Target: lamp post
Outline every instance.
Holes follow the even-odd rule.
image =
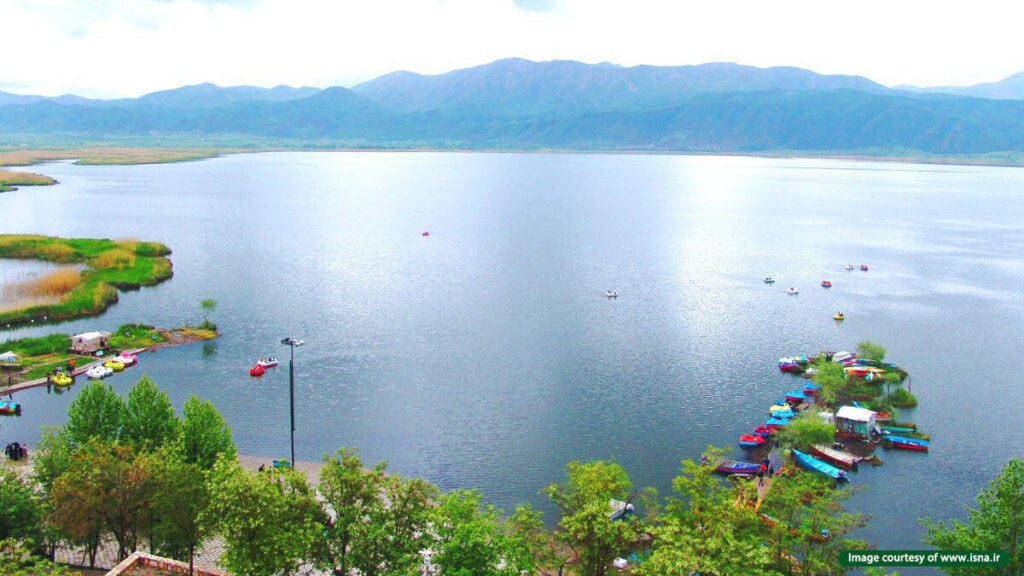
[[[290,346],[291,352],[289,366],[290,417],[291,439],[291,468],[294,469],[295,459],[294,439],[295,425],[294,396],[294,352],[295,348],[304,344],[305,341],[287,337],[281,340],[281,344]]]

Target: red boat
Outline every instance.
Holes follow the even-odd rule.
[[[760,436],[765,437],[771,436],[776,430],[780,428],[779,426],[763,425],[759,425],[753,430],[753,434]]]
[[[863,265],[860,265],[860,270],[863,271],[868,271],[869,267],[865,264],[861,264]]]
[[[256,377],[264,375],[266,369],[262,366],[258,364],[249,369],[250,376]]]
[[[856,469],[860,459],[846,452],[822,445],[811,445],[809,451],[820,459],[845,469]]]
[[[753,448],[763,445],[766,441],[764,437],[756,434],[744,434],[739,437],[739,443],[742,447]]]
[[[429,231],[425,231],[423,232],[422,232],[421,236],[426,237],[430,236],[430,235]]]
[[[821,282],[821,286],[824,288],[828,288],[832,287],[832,283],[828,280],[824,280]]]

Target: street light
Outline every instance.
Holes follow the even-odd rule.
[[[290,346],[291,352],[289,367],[290,414],[291,430],[291,468],[295,469],[295,455],[294,442],[295,422],[294,399],[294,348],[304,344],[303,340],[287,337],[281,340],[281,344]]]

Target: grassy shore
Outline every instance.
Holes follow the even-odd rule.
[[[28,322],[56,321],[99,314],[118,301],[117,289],[130,290],[157,284],[172,277],[172,264],[166,257],[172,251],[164,244],[131,240],[87,239],[68,239],[30,235],[0,235],[0,258],[32,259],[60,263],[85,264],[80,274],[81,282],[67,287],[67,291],[56,295],[49,293],[51,301],[0,311],[0,328]],[[45,277],[38,281],[39,292],[46,292],[54,282]]]
[[[25,166],[47,161],[67,159],[75,159],[77,164],[90,165],[117,165],[150,164],[181,162],[212,158],[224,153],[240,152],[240,150],[228,149],[166,148],[107,147],[88,147],[90,148],[42,149],[24,149],[0,150],[0,166]]]
[[[28,186],[51,185],[57,183],[54,179],[44,175],[32,173],[25,173],[0,170],[0,192],[5,192],[13,190],[20,186]]]

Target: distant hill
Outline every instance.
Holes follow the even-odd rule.
[[[348,89],[218,87],[209,83],[154,93],[136,99],[92,100],[70,96],[47,98],[0,93],[0,131],[21,134],[43,134],[74,138],[160,137],[205,138],[218,135],[306,142],[312,145],[512,149],[650,150],[700,152],[800,151],[829,153],[970,154],[1024,150],[1024,100],[999,100],[940,94],[920,94],[888,89],[863,78],[821,75],[797,68],[755,68],[731,64],[671,67],[594,65],[563,61],[541,63],[512,59],[435,76],[398,72]]]
[[[1003,99],[1024,100],[1024,71],[997,82],[982,83],[966,87],[947,86],[943,87],[919,87],[903,85],[894,87],[896,89],[919,93],[938,93],[994,99]]]
[[[403,71],[392,73],[354,87],[353,91],[396,112],[441,111],[462,114],[494,114],[507,116],[649,108],[676,104],[695,94],[780,89],[807,90],[850,89],[868,92],[884,92],[888,89],[865,78],[850,76],[826,76],[798,68],[777,67],[764,69],[727,63],[667,67],[641,66],[626,68],[610,64],[590,65],[574,61],[533,62],[521,59],[507,59],[431,77]]]

